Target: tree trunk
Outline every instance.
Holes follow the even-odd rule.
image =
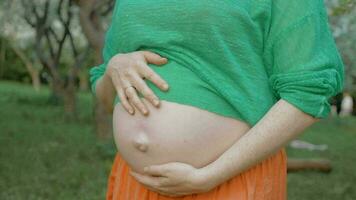
[[[53,105],[61,105],[63,102],[63,89],[61,81],[57,79],[54,78],[53,77],[49,83],[51,90],[51,94],[49,98],[49,103]]]
[[[5,63],[6,55],[5,42],[4,40],[0,40],[1,44],[0,51],[0,80],[3,76],[4,71],[5,65],[4,67]]]
[[[24,64],[31,78],[32,84],[34,89],[38,92],[40,89],[41,85],[39,75],[39,71],[34,65],[31,61],[26,55],[25,53],[16,47],[10,44],[11,47],[16,54],[21,60]]]
[[[291,172],[305,170],[317,170],[319,171],[328,173],[329,172],[332,170],[331,164],[329,160],[321,159],[288,159],[288,172]]]
[[[356,93],[355,91],[352,95],[353,103],[353,108],[352,115],[355,116],[356,116]]]
[[[89,87],[88,80],[88,75],[85,71],[83,74],[83,72],[79,74],[79,87],[80,91],[88,91]]]
[[[76,95],[75,86],[68,86],[64,91],[63,99],[65,115],[66,115],[66,119],[70,120],[74,120],[77,119],[76,104]]]
[[[35,91],[39,92],[41,87],[40,75],[38,74],[40,74],[38,70],[35,71],[31,72],[33,73],[30,73],[32,81],[33,89],[34,87]]]
[[[95,13],[95,4],[98,3],[98,0],[77,0],[76,2],[80,9],[80,22],[83,32],[87,39],[90,45],[93,49],[95,53],[96,64],[102,63],[102,51],[104,40],[104,36],[105,32],[102,26],[101,22],[100,17],[96,11]],[[97,101],[95,97],[93,97],[94,103],[94,110],[96,129],[96,133],[99,138],[106,138],[112,136],[112,131],[111,114],[107,113],[103,106],[99,103]]]
[[[76,100],[76,89],[75,82],[73,81],[69,81],[66,83],[64,83],[60,80],[56,79],[52,79],[50,83],[50,87],[52,88],[52,93],[49,99],[49,102],[54,105],[60,105],[64,107],[64,111],[65,117],[68,121],[75,120],[77,119]]]

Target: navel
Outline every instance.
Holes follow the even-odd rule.
[[[137,135],[133,140],[133,144],[135,148],[142,152],[146,152],[148,151],[149,143],[148,137],[147,137],[146,133],[141,133]]]

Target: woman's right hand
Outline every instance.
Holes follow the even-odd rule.
[[[109,62],[107,69],[104,75],[110,77],[110,78],[117,93],[123,106],[130,114],[134,114],[134,110],[133,106],[140,110],[144,115],[148,115],[148,110],[145,104],[141,100],[136,92],[140,92],[144,97],[146,99],[151,102],[154,106],[159,107],[159,99],[147,85],[143,79],[148,79],[155,84],[162,90],[168,90],[169,87],[166,81],[165,81],[155,72],[146,64],[150,63],[158,65],[162,65],[167,62],[167,58],[164,58],[157,54],[150,51],[143,50],[128,53],[118,54],[112,57]]]

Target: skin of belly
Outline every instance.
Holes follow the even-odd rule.
[[[130,167],[134,171],[142,173],[145,166],[162,164],[170,162],[181,162],[189,164],[197,168],[205,166],[217,159],[222,154],[250,129],[249,125],[239,120],[219,115],[193,106],[180,104],[173,102],[162,100],[159,108],[155,107],[143,97],[142,100],[149,110],[149,115],[145,116],[136,109],[135,114],[131,115],[124,109],[120,103],[116,104],[113,114],[113,127],[115,143],[120,154]]]

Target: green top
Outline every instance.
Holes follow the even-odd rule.
[[[287,101],[306,113],[316,117],[323,118],[329,114],[330,110],[329,98],[342,91],[344,83],[344,66],[329,28],[328,19],[323,0],[212,0],[208,1],[198,0],[157,0],[153,1],[143,0],[118,0],[115,6],[112,23],[106,35],[105,46],[103,51],[104,63],[90,70],[92,89],[95,93],[95,84],[98,78],[102,76],[111,57],[118,53],[125,53],[141,50],[150,50],[168,58],[168,63],[162,66],[148,65],[170,85],[170,89],[166,92],[162,91],[149,80],[144,80],[160,99],[190,105],[226,116],[242,120],[252,125],[258,122],[276,101],[281,98]]]

